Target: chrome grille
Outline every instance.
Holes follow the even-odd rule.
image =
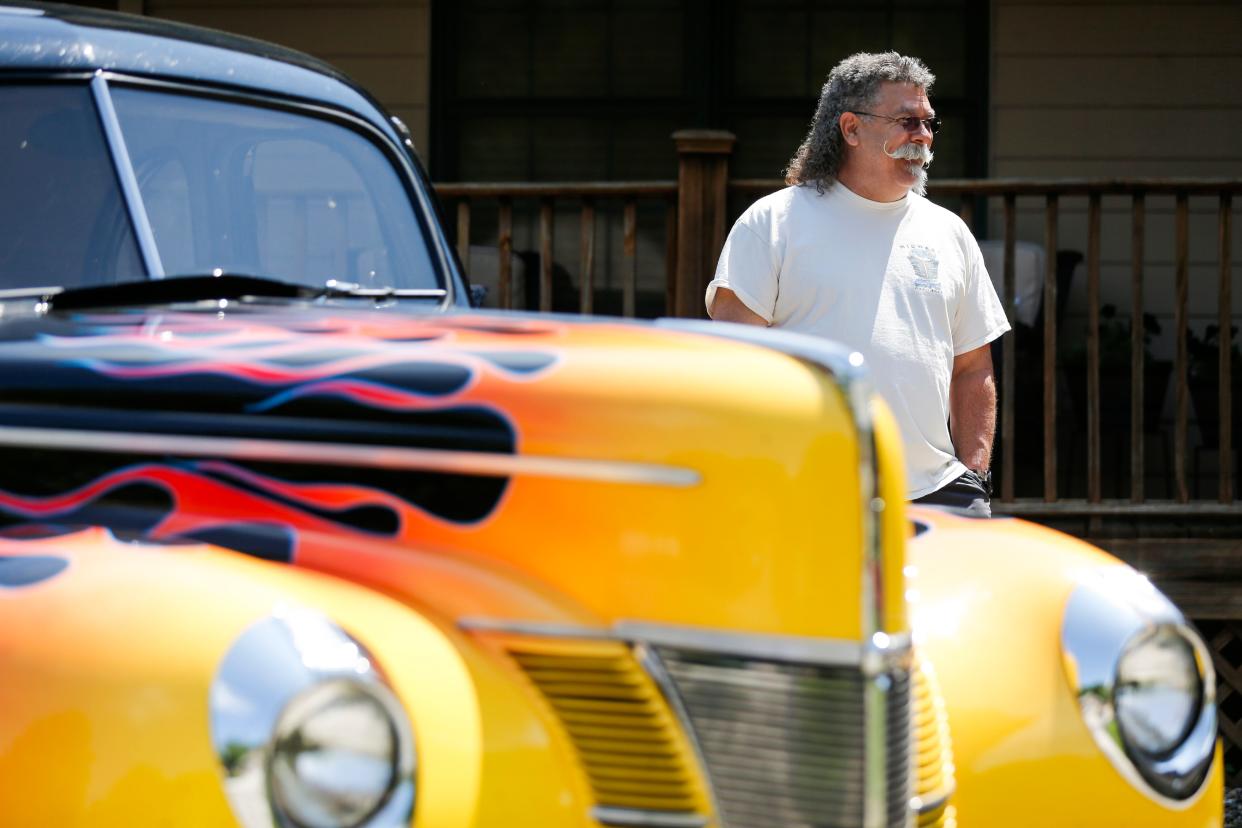
[[[857,668],[777,662],[660,647],[655,650],[679,697],[692,728],[710,779],[724,828],[854,828],[864,822],[864,677]],[[885,718],[889,728],[888,825],[906,826],[909,818],[909,681],[904,675],[894,676]]]
[[[906,826],[910,811],[912,757],[910,752],[912,720],[911,695],[911,681],[908,673],[900,672],[888,676],[892,684],[888,694],[887,727],[887,772],[888,826]]]

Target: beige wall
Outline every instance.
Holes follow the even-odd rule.
[[[330,62],[365,87],[409,126],[422,159],[427,161],[430,46],[430,0],[144,0],[129,0],[131,7],[141,5],[141,11],[149,15],[225,30],[285,45]]]
[[[1242,97],[1235,88],[1242,71],[1242,2],[1198,0],[1079,0],[1075,2],[1032,2],[1028,0],[993,0],[990,172],[995,177],[1242,177]],[[1165,330],[1156,350],[1170,353],[1174,295],[1173,198],[1150,198],[1144,276],[1145,305],[1159,316]],[[1216,320],[1218,271],[1217,205],[1213,199],[1193,199],[1192,203],[1190,312],[1196,329]],[[1104,200],[1102,269],[1104,299],[1125,311],[1130,305],[1131,240],[1129,198]],[[1061,246],[1086,251],[1085,200],[1068,200],[1060,226]],[[1035,241],[1043,239],[1043,201],[1021,202],[1020,236]],[[1233,260],[1242,261],[1242,225],[1234,205]],[[1071,314],[1085,308],[1085,285],[1077,278],[1071,296]],[[1242,287],[1234,267],[1233,313],[1242,312]],[[993,227],[1000,228],[999,216],[993,212]]]

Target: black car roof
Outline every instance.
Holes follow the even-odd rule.
[[[100,70],[125,74],[231,87],[327,103],[363,116],[396,138],[383,112],[370,96],[329,64],[286,47],[210,29],[146,17],[57,4],[0,0],[0,73],[89,72]]]

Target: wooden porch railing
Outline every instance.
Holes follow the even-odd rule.
[[[672,181],[644,182],[508,183],[457,183],[436,185],[437,194],[443,202],[451,201],[456,203],[456,237],[458,257],[469,274],[472,206],[479,201],[494,200],[498,203],[498,307],[549,311],[553,309],[554,236],[555,210],[558,203],[574,202],[579,205],[580,225],[578,273],[579,313],[593,314],[598,256],[595,244],[597,204],[601,201],[620,201],[623,206],[623,225],[622,316],[635,317],[637,288],[637,208],[640,200],[658,200],[666,205],[666,284],[671,287],[676,282],[671,277],[676,267],[677,212],[676,207],[677,183]],[[536,202],[538,213],[538,241],[539,261],[538,304],[529,309],[513,295],[514,201]]]
[[[1021,362],[1016,335],[1002,337],[997,362],[999,385],[996,512],[1050,519],[1067,517],[1095,522],[1118,516],[1172,519],[1187,517],[1242,518],[1236,479],[1232,347],[1233,198],[1242,190],[1241,180],[933,180],[928,196],[956,207],[968,225],[983,217],[1000,228],[1004,253],[1000,294],[1011,323],[1015,318],[1015,257],[1020,211],[1028,218],[1024,241],[1043,245],[1042,308],[1034,348]],[[733,139],[728,133],[686,132],[676,134],[681,166],[678,181],[558,183],[443,183],[435,186],[445,209],[455,209],[458,252],[469,274],[473,209],[484,202],[498,210],[495,244],[499,252],[498,305],[504,308],[553,309],[554,229],[557,213],[576,205],[579,229],[576,260],[565,268],[576,274],[577,311],[594,313],[599,256],[595,239],[599,204],[620,204],[622,247],[620,274],[620,315],[638,316],[638,205],[664,205],[662,314],[703,317],[702,299],[731,218],[747,203],[784,185],[778,180],[727,180],[727,160]],[[1213,205],[1217,321],[1218,329],[1214,438],[1217,472],[1212,496],[1193,496],[1189,478],[1191,397],[1188,334],[1192,198],[1201,219],[1205,203]],[[1175,351],[1172,372],[1175,400],[1171,434],[1158,432],[1146,407],[1144,314],[1152,309],[1144,294],[1150,199],[1171,200],[1173,308]],[[1128,210],[1130,319],[1128,372],[1129,378],[1128,422],[1119,425],[1102,419],[1101,305],[1102,219],[1105,201]],[[1058,249],[1064,223],[1085,221],[1070,234],[1085,240],[1085,364],[1068,389],[1086,400],[1082,425],[1066,421],[1057,397],[1067,389],[1064,361],[1058,354],[1059,320]],[[515,203],[537,213],[538,302],[528,304],[514,296],[511,267]],[[1166,491],[1151,497],[1145,480],[1156,466],[1170,479]],[[1042,457],[1019,456],[1019,441],[1042,441]],[[1128,492],[1105,497],[1105,478],[1112,490],[1123,472],[1129,475]],[[1162,451],[1157,465],[1147,456],[1153,432]],[[1101,460],[1105,442],[1117,457],[1111,469]],[[1031,230],[1032,208],[1042,215],[1042,234]],[[1199,410],[1199,423],[1209,420],[1207,411]],[[1128,447],[1118,447],[1126,428]]]
[[[1171,516],[1208,515],[1242,517],[1242,505],[1235,501],[1232,378],[1232,208],[1234,195],[1242,191],[1242,181],[1231,179],[1030,180],[992,179],[929,181],[929,197],[942,201],[957,199],[962,220],[972,225],[979,205],[999,200],[1005,253],[1001,297],[1011,324],[1015,318],[1015,250],[1019,199],[1042,201],[1045,260],[1042,304],[1044,309],[1058,308],[1057,248],[1062,207],[1069,198],[1087,199],[1086,291],[1087,295],[1086,370],[1086,497],[1070,499],[1058,490],[1058,313],[1042,313],[1041,405],[1043,446],[1041,498],[1015,497],[1017,400],[1016,381],[1024,367],[1017,364],[1016,336],[1005,336],[1001,342],[998,437],[1000,476],[995,508],[1001,513],[1036,516],[1077,515],[1092,516],[1129,515]],[[1152,309],[1145,304],[1144,285],[1148,197],[1171,196],[1174,200],[1175,341],[1176,353],[1173,368],[1175,403],[1172,456],[1173,496],[1161,499],[1150,499],[1145,491],[1146,465],[1145,424],[1145,348],[1143,324],[1134,324]],[[1130,307],[1129,498],[1107,499],[1102,496],[1101,347],[1101,216],[1104,197],[1128,197],[1130,204]],[[1218,347],[1216,440],[1218,469],[1216,502],[1192,501],[1187,473],[1189,417],[1188,293],[1190,274],[1190,198],[1215,201]],[[778,180],[735,180],[730,189],[752,200],[784,185]]]

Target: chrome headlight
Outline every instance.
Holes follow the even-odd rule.
[[[365,648],[321,614],[305,610],[281,610],[249,627],[232,646],[220,667],[210,697],[213,742],[226,772],[225,791],[240,822],[247,828],[377,828],[408,824],[414,800],[414,748],[407,717]]]
[[[1129,642],[1118,663],[1116,688],[1114,692],[1117,721],[1126,744],[1150,757],[1165,757],[1182,744],[1197,720],[1203,701],[1203,681],[1193,644],[1177,627],[1161,625],[1139,634]]]
[[[1186,623],[1179,611],[1141,575],[1125,567],[1110,567],[1084,579],[1071,596],[1063,618],[1062,643],[1067,675],[1093,738],[1123,776],[1146,794],[1172,808],[1185,807],[1202,789],[1214,755],[1216,734],[1215,679],[1209,653],[1199,637]]]

